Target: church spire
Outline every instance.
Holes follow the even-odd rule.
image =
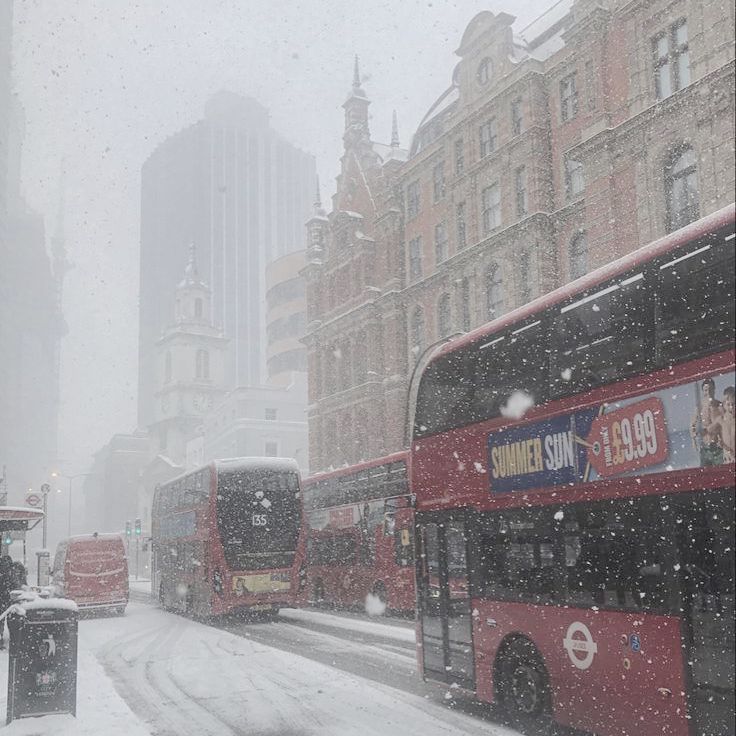
[[[189,255],[187,264],[184,271],[184,278],[179,285],[180,288],[190,286],[206,287],[206,285],[199,276],[196,255],[196,247],[194,242],[191,242],[189,246]]]
[[[360,88],[359,58],[356,53],[354,60],[353,90],[356,90]]]
[[[393,111],[392,118],[391,148],[398,148],[400,145],[398,130],[397,115],[395,108]]]

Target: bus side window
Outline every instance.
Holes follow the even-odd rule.
[[[652,293],[643,273],[637,272],[605,284],[594,292],[580,297],[573,302],[562,306],[554,319],[550,371],[550,394],[555,397],[581,392],[645,371],[651,367],[654,345],[652,328],[654,311]]]
[[[734,309],[735,285],[735,262],[734,240],[724,241],[729,231],[723,231],[688,248],[688,252],[671,254],[659,267],[659,301],[657,311],[657,351],[659,365],[665,365],[673,359],[681,360],[714,352],[732,344],[735,324]]]

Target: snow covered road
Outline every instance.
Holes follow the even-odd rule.
[[[147,605],[132,602],[124,619],[104,619],[81,622],[80,635],[106,669],[122,696],[155,736],[209,735],[216,736],[384,736],[389,733],[409,736],[512,735],[511,731],[444,706],[441,695],[431,695],[413,673],[406,684],[410,692],[330,667],[311,659],[264,643],[265,637],[277,638],[286,628],[312,637],[312,647],[328,652],[331,645],[345,648],[349,640],[285,623],[250,624],[239,635],[194,622]],[[389,624],[382,639],[396,639],[401,652],[393,656],[413,659],[401,637],[407,638],[404,627],[398,635]],[[356,621],[356,629],[381,627],[379,623]],[[350,650],[353,658],[360,656],[355,647],[363,646],[357,642]]]
[[[11,736],[90,736],[100,734],[135,736],[419,736],[515,736],[513,732],[473,714],[473,708],[459,704],[447,705],[442,692],[426,687],[416,675],[412,623],[365,619],[313,611],[287,611],[274,623],[231,623],[217,629],[164,611],[148,603],[132,601],[123,618],[101,618],[79,621],[78,720],[63,715],[17,721],[0,731]],[[7,668],[6,657],[0,658],[0,667]]]

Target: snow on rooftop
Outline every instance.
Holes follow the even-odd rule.
[[[568,15],[572,8],[574,0],[559,0],[558,2],[525,27],[516,34],[528,44],[533,44],[535,40],[539,38],[546,33],[556,24],[563,20],[567,14]]]
[[[381,159],[383,163],[393,160],[404,162],[408,160],[409,154],[408,150],[399,147],[381,143],[373,142],[372,146],[374,151]]]
[[[298,471],[298,463],[293,458],[269,457],[241,457],[239,458],[229,458],[216,460],[215,464],[218,470],[226,470],[231,471],[260,469],[265,468],[270,470],[286,472]]]

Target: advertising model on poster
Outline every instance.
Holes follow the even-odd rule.
[[[550,419],[490,433],[488,443],[491,492],[495,494],[582,483],[618,476],[637,475],[732,463],[736,457],[735,376],[734,371],[640,396],[554,417]]]

